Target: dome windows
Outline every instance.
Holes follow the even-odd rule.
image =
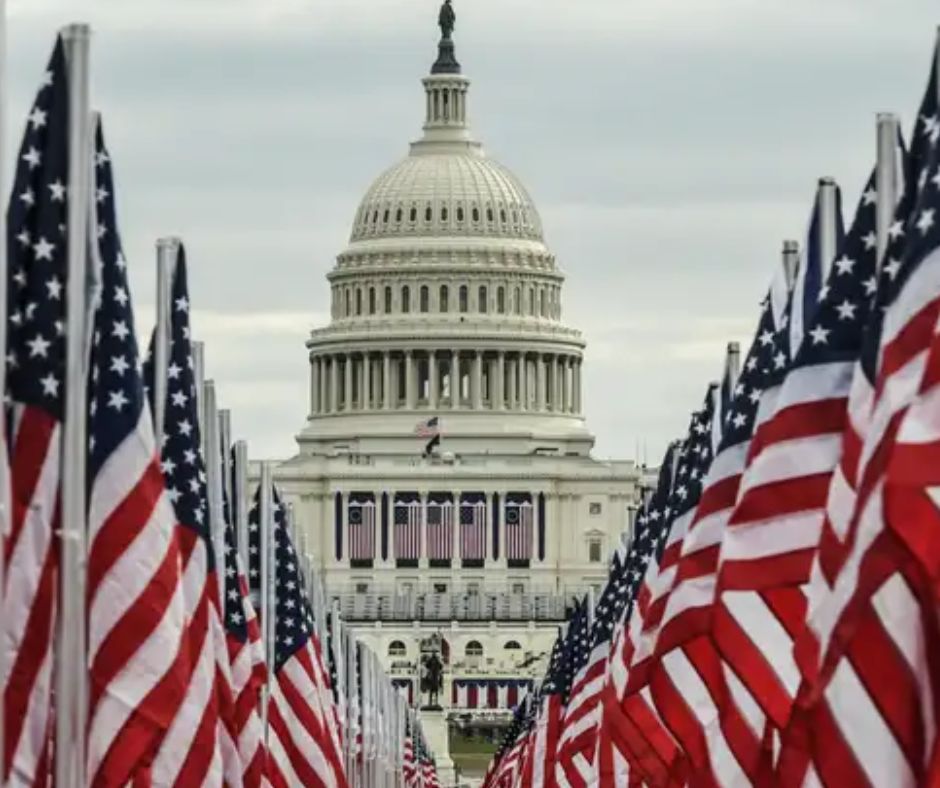
[[[401,309],[402,313],[406,314],[410,313],[410,290],[408,285],[404,285],[401,290]]]
[[[464,210],[462,206],[458,206],[456,210],[456,216],[458,222],[463,222],[464,218]]]
[[[395,219],[396,223],[400,223],[402,220],[403,213],[401,207],[399,207],[396,212],[396,217]]]
[[[357,288],[355,297],[356,301],[356,315],[359,316],[362,314],[362,292],[361,288]]]
[[[421,313],[427,313],[429,310],[429,290],[428,286],[424,285],[420,287],[419,296],[419,307]]]
[[[480,219],[480,215],[479,210],[475,205],[472,209],[472,220],[474,223],[478,223]]]
[[[518,286],[514,288],[513,299],[513,310],[514,314],[519,315],[521,314],[521,290]]]
[[[446,206],[442,206],[440,214],[441,220],[442,222],[446,222],[448,219],[448,210]]]
[[[344,293],[345,299],[345,303],[344,316],[349,316],[351,312],[351,294],[348,288],[346,288]]]
[[[405,643],[400,640],[395,640],[390,643],[388,649],[388,656],[393,658],[400,657],[405,657],[407,653]]]
[[[449,307],[448,303],[449,297],[449,290],[447,285],[441,285],[439,292],[439,310],[442,314],[448,312]]]
[[[500,315],[505,313],[505,290],[503,286],[499,286],[497,289],[497,311]]]
[[[500,208],[500,220],[504,225],[507,221],[507,216],[506,211],[503,207],[501,210]]]
[[[427,222],[431,222],[432,220],[432,209],[430,205],[429,204],[426,208],[425,213],[425,221]]]
[[[478,311],[482,314],[486,314],[488,311],[488,293],[486,285],[481,285],[478,290]]]
[[[494,220],[494,213],[492,207],[486,207],[486,214],[487,222],[492,223]]]
[[[383,215],[383,224],[388,224],[389,219],[390,215],[389,209],[386,208]]]
[[[386,286],[384,290],[384,314],[391,314],[392,310],[392,289],[390,286]]]
[[[417,221],[417,208],[413,206],[412,205],[410,212],[410,222],[414,223],[415,222]]]
[[[466,285],[461,285],[459,289],[459,309],[460,313],[467,313],[468,309],[468,289]]]
[[[376,311],[376,292],[374,287],[369,287],[369,314],[374,315]]]
[[[372,223],[373,225],[377,224],[378,218],[378,210],[373,211]]]

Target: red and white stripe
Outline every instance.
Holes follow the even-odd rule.
[[[470,522],[465,522],[461,516],[460,534],[461,558],[467,560],[483,560],[486,555],[486,504],[483,500],[472,503],[461,503],[462,509],[467,508],[471,509],[471,517]]]
[[[149,777],[148,765],[168,732],[175,712],[183,702],[189,673],[186,657],[184,597],[181,579],[179,531],[158,462],[149,408],[143,407],[136,430],[110,456],[92,482],[89,499],[88,610],[88,644],[90,683],[87,767],[88,785],[124,785],[130,780]]]
[[[517,506],[518,517],[515,523],[506,523],[506,543],[507,559],[512,560],[531,560],[533,551],[533,507],[531,503],[525,502]]]
[[[398,517],[395,518],[394,533],[394,550],[396,559],[417,560],[421,554],[421,532],[423,525],[423,514],[420,502],[412,501],[407,503],[396,502],[396,512],[399,507],[405,508],[407,515],[406,522],[400,522]]]
[[[375,525],[376,521],[375,512],[376,507],[373,501],[350,504],[350,508],[357,506],[360,510],[360,520],[358,524],[349,523],[349,533],[350,555],[353,560],[371,560],[375,558]]]
[[[433,560],[450,560],[452,556],[454,528],[454,518],[455,508],[451,501],[428,504],[427,543],[428,557]],[[430,517],[432,510],[436,514],[433,522]]]
[[[597,780],[594,761],[598,733],[602,722],[602,708],[601,701],[611,644],[608,639],[595,646],[586,664],[573,680],[570,696],[565,710],[557,745],[557,762],[556,771],[558,784],[562,786],[590,786]]]

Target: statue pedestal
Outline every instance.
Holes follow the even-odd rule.
[[[419,712],[419,717],[429,748],[436,763],[437,772],[442,788],[452,788],[456,783],[456,774],[454,764],[449,753],[449,733],[447,719],[444,711],[439,709],[429,709],[421,708]]]

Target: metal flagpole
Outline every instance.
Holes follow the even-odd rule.
[[[826,278],[837,253],[836,243],[837,245],[836,231],[838,219],[837,214],[839,209],[836,198],[837,188],[835,180],[830,177],[824,177],[819,180],[821,211],[821,219],[819,229],[819,245],[822,280],[824,282]]]
[[[262,699],[262,718],[266,744],[268,740],[268,706],[274,666],[274,651],[271,635],[274,629],[272,620],[275,614],[275,604],[271,594],[272,588],[271,582],[274,569],[271,559],[273,541],[273,506],[271,465],[267,462],[262,462],[260,476],[259,516],[260,568],[260,594],[259,607],[261,618],[264,647],[268,668],[267,676]]]
[[[192,341],[192,355],[194,382],[197,400],[197,410],[200,432],[200,448],[205,459],[206,456],[206,424],[204,403],[202,395],[205,378],[205,346],[203,341]]]
[[[797,241],[793,240],[784,240],[782,248],[782,262],[784,269],[787,286],[791,291],[796,282],[799,266],[799,245]]]
[[[877,153],[875,182],[876,192],[876,259],[879,272],[889,243],[889,231],[894,218],[898,195],[898,176],[899,172],[898,151],[898,141],[899,123],[896,115],[889,113],[878,113],[877,118],[876,135]]]
[[[90,46],[90,27],[76,23],[61,30],[65,48],[69,86],[69,131],[68,208],[67,212],[68,270],[66,317],[65,411],[61,454],[61,557],[58,659],[55,684],[56,714],[55,784],[61,788],[77,788],[84,780],[85,707],[87,695],[87,657],[85,645],[85,563],[87,522],[86,493],[88,335],[89,283],[89,230],[91,177]]]
[[[232,499],[231,503],[238,551],[242,561],[243,571],[247,572],[249,565],[248,538],[248,457],[247,441],[239,440],[235,443]]]
[[[153,395],[154,409],[153,418],[157,445],[161,447],[164,431],[165,409],[168,381],[168,370],[171,335],[171,301],[172,281],[179,252],[180,242],[176,237],[163,237],[156,241],[157,269],[156,294],[156,314],[153,355],[154,371],[153,382],[154,390]]]
[[[222,489],[224,493],[224,500],[229,504],[229,524],[234,526],[233,501],[233,486],[232,473],[233,467],[231,429],[231,411],[227,409],[219,409],[219,437],[221,456],[222,480]]]
[[[225,521],[223,509],[222,483],[221,444],[219,436],[219,423],[215,382],[210,380],[203,383],[202,392],[206,435],[205,439],[206,453],[205,459],[207,488],[209,508],[208,514],[211,538],[215,555],[220,610],[225,610],[226,576],[224,569],[225,543]]]

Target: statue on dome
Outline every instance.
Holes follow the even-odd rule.
[[[440,10],[438,23],[441,29],[442,35],[442,39],[446,40],[450,39],[455,27],[456,16],[452,6],[452,0],[445,0]]]

